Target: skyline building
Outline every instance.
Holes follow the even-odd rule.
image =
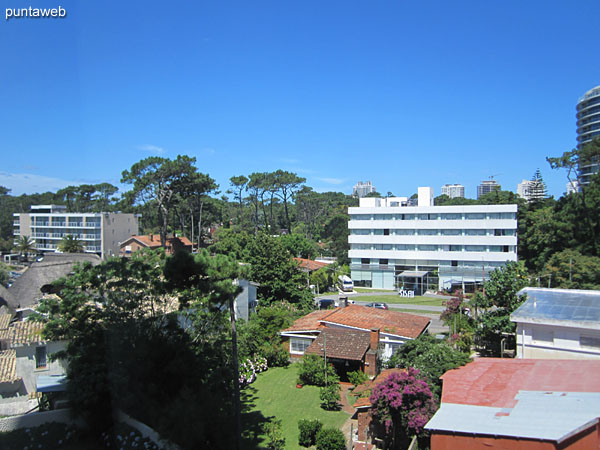
[[[484,195],[494,191],[496,190],[500,190],[501,188],[500,184],[495,180],[491,179],[493,180],[485,180],[480,183],[481,184],[477,186],[477,199]]]
[[[576,107],[577,131],[577,148],[580,149],[596,137],[600,137],[600,86],[596,86],[585,93],[579,100]],[[600,160],[595,158],[589,163],[578,167],[578,177],[581,185],[589,184],[591,176],[600,170]]]
[[[373,186],[371,181],[365,181],[367,182],[359,181],[358,181],[356,185],[353,188],[353,194],[351,194],[355,197],[362,198],[369,194],[373,192],[376,192],[376,188]]]
[[[446,184],[441,187],[441,194],[446,195],[451,198],[465,198],[465,189],[464,185],[460,184]]]

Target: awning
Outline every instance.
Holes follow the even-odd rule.
[[[66,391],[67,378],[66,375],[59,375],[49,376],[39,376],[37,382],[37,386],[36,388],[37,392],[61,392]]]
[[[421,278],[425,276],[425,275],[429,273],[428,271],[404,271],[397,275],[399,277],[414,277]]]

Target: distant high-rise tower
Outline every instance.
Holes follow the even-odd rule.
[[[353,187],[353,196],[360,198],[364,197],[370,193],[375,192],[376,192],[376,190],[371,181],[364,182],[360,181]]]
[[[441,187],[441,193],[442,195],[446,195],[451,198],[456,198],[458,197],[463,198],[465,197],[464,186],[460,184],[447,184]]]
[[[579,149],[591,141],[596,137],[600,137],[600,85],[584,93],[584,95],[579,100],[576,107],[577,129],[577,146]],[[600,161],[596,158],[589,163],[578,167],[579,175],[579,180],[582,185],[589,184],[591,176],[600,170]]]
[[[477,197],[478,199],[482,196],[493,191],[502,189],[501,188],[501,187],[496,180],[485,180],[481,182],[481,184],[477,186]]]

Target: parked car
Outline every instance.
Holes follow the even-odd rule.
[[[320,310],[321,309],[325,309],[334,308],[338,306],[336,300],[332,299],[320,299],[318,305]]]
[[[372,307],[380,309],[388,310],[389,308],[387,304],[385,303],[377,302],[373,302],[375,303],[369,303],[364,306],[368,307]]]

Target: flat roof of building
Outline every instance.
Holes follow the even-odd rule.
[[[527,300],[516,310],[510,315],[511,321],[521,323],[533,323],[558,325],[592,329],[600,329],[600,291],[594,290],[581,290],[534,288],[528,287],[519,291],[519,295],[527,294]]]
[[[600,360],[551,360],[479,358],[463,367],[446,372],[443,376],[442,406],[426,426],[429,430],[549,440],[560,442],[599,419],[600,415],[600,377],[596,376],[600,371]]]

